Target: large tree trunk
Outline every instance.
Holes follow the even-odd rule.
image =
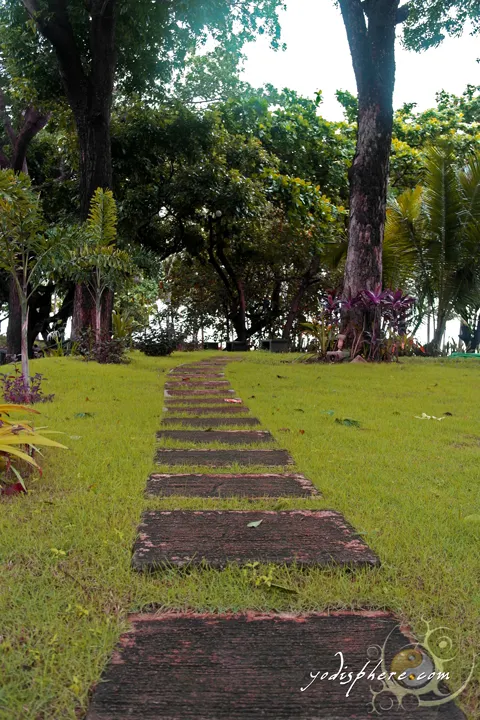
[[[111,188],[112,183],[110,121],[111,113],[110,109],[111,95],[100,102],[96,98],[92,98],[88,106],[79,108],[74,113],[78,134],[80,150],[80,215],[82,220],[86,220],[89,213],[90,201],[96,189],[100,187],[104,189]]]
[[[34,19],[42,35],[50,41],[56,53],[67,98],[73,113],[77,129],[80,149],[80,219],[85,220],[88,216],[90,200],[97,187],[111,188],[112,182],[110,120],[116,61],[115,42],[115,17],[117,0],[89,0],[88,7],[90,22],[90,45],[91,59],[89,69],[85,67],[70,21],[66,0],[49,3],[45,12],[40,11],[37,0],[23,0],[23,4]],[[94,316],[92,317],[88,290],[84,288],[75,292],[73,326],[77,334],[82,329],[95,326]],[[111,318],[106,318],[105,332],[111,324]]]
[[[362,289],[375,290],[382,284],[382,250],[386,211],[387,190],[393,119],[393,94],[395,78],[395,25],[404,19],[403,13],[399,14],[399,0],[340,0],[340,6],[347,33],[358,90],[358,130],[356,152],[349,174],[350,188],[350,208],[349,241],[344,280],[344,296],[355,297]],[[351,323],[363,322],[358,310],[346,319]]]
[[[115,0],[110,0],[107,12],[92,25],[91,39],[96,59],[93,63],[90,77],[78,94],[78,88],[67,86],[67,93],[74,115],[78,134],[80,151],[80,218],[86,220],[89,213],[90,200],[98,187],[105,189],[112,187],[111,139],[110,131],[112,97],[115,66],[115,56],[114,37],[115,33],[114,10]],[[75,333],[94,327],[97,337],[105,337],[110,334],[111,322],[111,313],[105,312],[111,304],[105,302],[106,297],[102,300],[101,327],[97,328],[96,314],[90,312],[90,301],[88,289],[84,286],[75,293],[74,306],[74,315],[77,323]],[[85,324],[78,325],[79,321]]]
[[[82,284],[77,284],[75,288],[73,308],[71,338],[76,341],[80,340],[82,333],[90,328],[95,328],[95,304],[90,292],[86,286]]]
[[[95,302],[90,292],[86,286],[78,283],[75,287],[71,339],[78,341],[82,333],[90,328],[95,332],[95,336],[97,336],[97,316]],[[103,294],[101,305],[99,338],[104,339],[110,337],[112,333],[112,319],[114,295],[112,291],[107,290]]]

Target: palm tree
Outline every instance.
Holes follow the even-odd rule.
[[[480,153],[473,154],[460,169],[452,146],[445,142],[428,150],[425,157],[423,185],[406,191],[389,203],[385,235],[385,283],[389,273],[397,282],[414,290],[419,300],[420,311],[433,318],[433,330],[432,349],[439,350],[444,335],[447,321],[456,315],[465,316],[478,298],[480,290]]]

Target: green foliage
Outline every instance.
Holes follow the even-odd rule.
[[[339,331],[339,327],[325,311],[320,316],[311,322],[306,322],[300,323],[300,328],[303,333],[313,338],[311,349],[321,358],[325,358],[328,351],[334,351]]]
[[[102,301],[106,291],[113,290],[133,276],[136,269],[132,262],[130,255],[125,251],[118,248],[115,243],[117,232],[117,217],[115,200],[111,191],[98,188],[91,200],[90,211],[88,219],[77,235],[77,241],[69,261],[62,270],[76,281],[84,283],[88,288],[95,304],[96,320],[95,330],[98,342],[100,342]]]
[[[139,334],[135,337],[135,347],[148,356],[155,357],[163,357],[171,355],[183,338],[170,327],[166,328],[162,326],[161,318],[157,317],[152,319],[149,327],[143,333]]]
[[[422,50],[439,45],[446,36],[460,36],[466,24],[470,21],[472,35],[480,32],[480,10],[477,0],[413,0],[408,3],[409,9],[409,14],[404,36],[407,46],[415,50]]]
[[[86,231],[89,242],[92,245],[101,248],[110,246],[115,242],[117,233],[117,214],[115,201],[111,190],[104,190],[98,187],[91,200],[89,216],[86,222]]]
[[[14,476],[23,483],[17,465],[19,460],[40,470],[40,468],[33,456],[36,446],[43,446],[65,448],[65,446],[35,431],[33,424],[22,420],[14,421],[9,418],[11,414],[20,413],[39,413],[31,408],[15,404],[13,405],[0,405],[0,472],[4,473],[13,472]]]
[[[41,235],[44,225],[38,195],[32,190],[30,179],[25,175],[21,173],[17,175],[11,170],[0,170],[0,267],[13,277],[20,268],[22,277],[22,284],[27,277],[34,281],[38,278],[40,267],[38,260],[38,255],[43,256],[45,238]]]
[[[356,123],[358,115],[358,100],[353,94],[348,91],[336,90],[336,98],[341,105],[344,109],[345,117],[348,123]]]
[[[387,257],[396,256],[396,263],[405,278],[409,279],[425,311],[436,318],[434,338],[434,345],[438,347],[445,331],[445,324],[454,314],[467,315],[469,307],[479,308],[480,304],[480,265],[478,261],[480,250],[480,206],[478,198],[480,194],[480,157],[478,153],[470,157],[466,165],[459,168],[454,148],[449,143],[430,148],[425,154],[424,175],[424,185],[405,192],[396,199],[391,201],[387,215],[385,246]],[[392,262],[387,268],[395,273]]]
[[[22,373],[27,395],[30,388],[30,377],[28,353],[28,331],[29,301],[33,293],[42,282],[46,275],[65,260],[66,248],[62,238],[55,232],[44,232],[45,228],[38,195],[32,190],[30,179],[22,173],[16,174],[10,170],[0,170],[0,269],[4,270],[14,282],[18,295],[21,312],[21,339]]]
[[[280,47],[280,30],[277,13],[285,4],[280,0],[241,0],[232,5],[228,0],[188,0],[182,3],[166,3],[147,0],[121,0],[113,9],[116,25],[116,88],[120,95],[147,94],[164,97],[169,83],[178,71],[183,68],[186,58],[204,45],[208,37],[234,55],[239,55],[244,44],[260,33],[270,36],[273,47]],[[31,100],[46,103],[63,95],[60,77],[52,46],[40,38],[23,4],[15,0],[4,0],[0,6],[1,62],[25,89]],[[97,18],[107,9],[103,0],[93,0],[87,4],[80,0],[70,0],[68,7],[68,19],[87,77],[93,73],[90,37],[93,15]],[[38,0],[36,17],[43,21],[56,9],[50,0]]]

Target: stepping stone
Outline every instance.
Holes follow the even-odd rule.
[[[380,564],[378,558],[339,513],[331,510],[309,511],[305,510],[283,511],[214,511],[147,511],[143,513],[138,535],[134,547],[132,566],[136,571],[152,571],[166,565],[179,567],[200,566],[203,562],[216,569],[224,569],[230,562],[240,565],[255,562],[295,565],[302,567],[323,567],[334,564],[353,566],[376,566]],[[258,527],[247,527],[250,523],[259,521]]]
[[[191,386],[195,388],[208,387],[222,387],[229,386],[230,382],[227,380],[204,380],[197,377],[195,380],[191,378],[187,380],[181,379],[180,378],[173,381],[170,379],[165,383],[165,387],[183,387],[187,388]]]
[[[260,421],[256,418],[250,417],[246,417],[232,418],[228,417],[212,418],[203,418],[167,417],[162,420],[162,425],[179,424],[184,426],[199,427],[206,427],[204,428],[223,426],[253,426],[260,425]]]
[[[167,373],[167,377],[177,376],[182,377],[203,377],[211,375],[216,376],[225,376],[224,370],[223,366],[209,366],[211,367],[199,368],[198,367],[192,368],[181,368],[175,369]]]
[[[158,440],[177,440],[195,444],[216,442],[227,444],[237,444],[244,445],[268,442],[274,442],[274,438],[269,431],[257,431],[227,430],[221,431],[199,430],[162,430],[157,432],[156,436]]]
[[[207,382],[209,383],[214,382],[230,382],[223,377],[225,376],[217,375],[203,375],[197,374],[195,375],[189,375],[187,380],[185,380],[183,375],[171,375],[166,378],[166,383],[174,383],[180,386],[198,385],[202,385]]]
[[[184,405],[187,403],[204,404],[211,405],[215,403],[221,402],[225,399],[225,394],[218,396],[208,397],[204,397],[201,395],[196,395],[191,397],[188,395],[177,395],[179,394],[171,395],[170,394],[165,396],[165,400],[168,406],[173,406]],[[237,407],[242,407],[242,404],[238,403],[226,403],[220,407],[226,406]]]
[[[228,394],[234,393],[234,390],[230,388],[212,388],[194,389],[193,387],[176,389],[168,387],[170,388],[165,388],[165,395],[174,397],[175,396],[205,396],[222,397]]]
[[[191,371],[202,371],[210,369],[218,370],[218,368],[223,368],[227,365],[225,362],[221,363],[217,362],[215,363],[201,363],[185,365],[178,366],[174,369],[182,372],[186,371],[190,372]]]
[[[202,406],[179,406],[178,402],[174,403],[170,402],[167,407],[167,411],[173,411],[203,416],[201,415],[235,414],[239,414],[248,412],[248,408],[242,405],[233,405],[229,404],[206,407]],[[196,404],[201,401],[195,399]]]
[[[310,481],[301,474],[247,474],[243,475],[221,474],[212,475],[202,474],[152,474],[147,482],[146,495],[151,496],[219,497],[240,497],[259,498],[268,497],[279,498],[295,496],[300,497],[320,496],[320,494]]]
[[[251,611],[243,614],[174,613],[130,615],[131,628],[123,634],[109,664],[93,694],[86,720],[260,720],[371,720],[376,717],[401,720],[465,720],[464,714],[451,702],[435,707],[408,708],[408,698],[404,698],[404,708],[398,708],[396,698],[386,692],[374,697],[382,683],[368,678],[370,672],[377,678],[383,667],[376,667],[383,655],[388,673],[394,657],[406,647],[412,647],[412,638],[401,629],[400,622],[390,613],[379,611],[313,613],[299,616],[288,614],[269,614]],[[353,671],[353,680],[366,664],[366,674],[349,690],[351,683],[340,685],[340,651],[343,655],[347,681],[349,671]],[[377,709],[391,698],[395,701],[392,708],[371,714],[373,700]],[[336,674],[338,679],[329,681]]]
[[[161,448],[156,451],[155,462],[161,465],[203,465],[211,467],[227,467],[233,464],[244,466],[252,465],[259,466],[284,466],[294,464],[287,450],[237,450],[183,449],[169,449]]]

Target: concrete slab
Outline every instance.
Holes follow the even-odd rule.
[[[397,720],[464,720],[464,716],[451,702],[437,707],[416,707],[415,697],[404,698],[404,707],[398,708],[395,696],[385,692],[375,698],[374,694],[383,683],[368,678],[369,673],[381,674],[382,667],[375,669],[384,646],[385,667],[389,670],[393,659],[405,646],[411,646],[412,639],[390,613],[378,611],[302,615],[249,613],[241,614],[220,614],[168,613],[130,616],[131,629],[123,634],[108,666],[94,692],[86,720],[261,720],[370,720],[374,717]],[[366,664],[367,673],[351,687],[347,673],[351,671],[354,679]],[[344,660],[346,676],[341,685],[339,652]],[[379,714],[371,714],[373,700]]]
[[[156,436],[158,440],[176,440],[184,442],[186,445],[191,444],[201,444],[217,442],[229,445],[246,445],[260,443],[269,443],[274,442],[273,436],[267,431],[218,430],[162,430],[157,432]]]
[[[184,465],[197,465],[213,467],[226,467],[236,464],[243,466],[258,466],[267,467],[284,466],[293,464],[293,460],[286,450],[233,450],[227,449],[223,450],[197,449],[171,449],[159,448],[154,455],[156,464],[173,466]]]
[[[216,498],[239,497],[257,498],[270,497],[276,498],[287,497],[306,497],[319,496],[320,494],[309,480],[300,474],[270,474],[265,474],[159,474],[152,474],[147,482],[146,495],[154,497],[178,496],[191,497],[212,497]]]

